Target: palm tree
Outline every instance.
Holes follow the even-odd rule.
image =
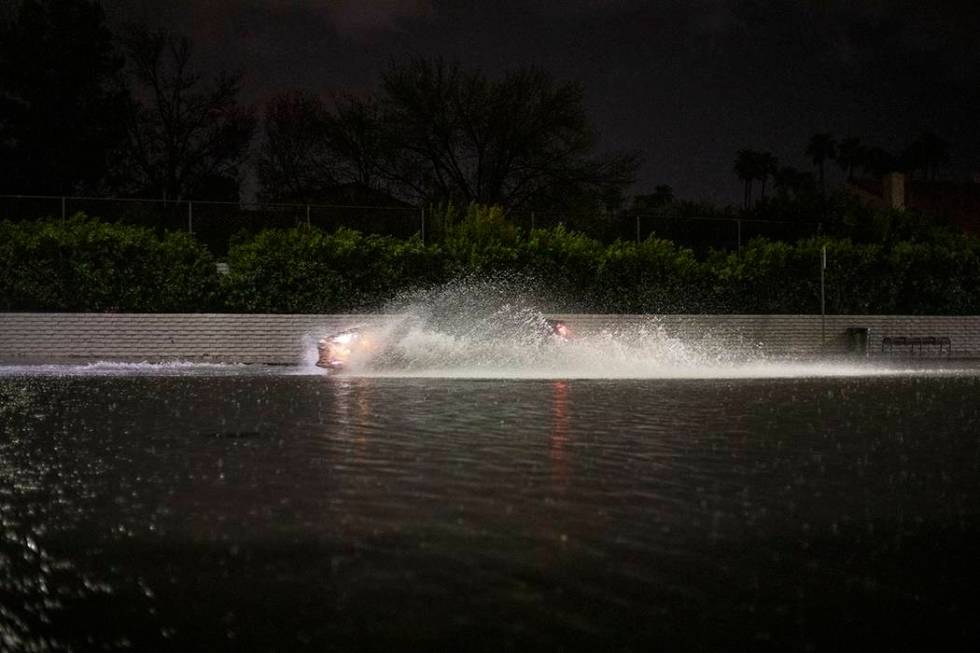
[[[674,200],[674,193],[672,188],[670,185],[663,184],[655,186],[654,193],[650,197],[654,206],[664,206],[673,202]]]
[[[853,179],[855,168],[860,165],[866,154],[865,149],[859,138],[853,137],[849,137],[842,140],[837,149],[837,163],[846,174],[848,182]]]
[[[920,170],[924,179],[935,180],[941,167],[949,163],[949,147],[947,142],[932,132],[922,132],[905,150],[902,157],[910,172]]]
[[[761,198],[765,200],[766,192],[766,186],[767,180],[770,176],[774,177],[778,170],[778,159],[770,152],[756,152],[756,167],[757,177],[761,182]]]
[[[865,173],[879,177],[889,172],[892,172],[899,168],[899,163],[896,156],[880,147],[872,146],[865,149],[861,160],[859,164]]]
[[[799,198],[809,191],[812,192],[813,186],[813,178],[812,173],[802,171],[790,166],[783,166],[773,175],[774,185],[779,191],[782,194]]]
[[[811,159],[818,169],[821,192],[825,194],[825,169],[824,165],[826,160],[835,158],[836,154],[836,143],[832,135],[828,133],[818,133],[811,137],[805,152]]]
[[[633,196],[633,208],[640,211],[659,208],[670,204],[675,200],[673,190],[670,185],[662,184],[656,186],[653,193]]]
[[[746,149],[738,150],[734,167],[734,171],[738,177],[744,184],[744,208],[748,209],[750,204],[752,184],[753,180],[757,178],[758,160],[758,153],[752,150]]]

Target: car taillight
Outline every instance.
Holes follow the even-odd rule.
[[[563,337],[567,337],[570,332],[566,325],[562,323],[556,324],[555,330],[557,334]]]

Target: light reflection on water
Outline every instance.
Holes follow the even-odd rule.
[[[246,373],[137,376],[9,376],[0,380],[0,635],[27,647],[104,645],[230,647],[247,640],[255,648],[442,644],[641,647],[652,642],[683,648],[765,642],[796,648],[905,638],[916,625],[945,622],[950,638],[974,633],[972,587],[980,579],[973,549],[978,534],[980,378],[953,376],[722,380],[445,380],[273,375],[250,368]]]

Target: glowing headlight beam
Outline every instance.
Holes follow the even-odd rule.
[[[348,344],[357,338],[357,333],[344,333],[333,337],[331,340],[333,343],[340,344]]]

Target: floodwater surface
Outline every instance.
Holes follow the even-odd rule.
[[[980,376],[969,374],[730,379],[467,379],[331,377],[254,368],[194,368],[194,373],[142,373],[122,366],[107,374],[61,375],[56,369],[14,370],[0,376],[0,650],[187,649],[335,650],[420,648],[725,649],[836,650],[858,646],[962,646],[977,638],[980,513]]]

